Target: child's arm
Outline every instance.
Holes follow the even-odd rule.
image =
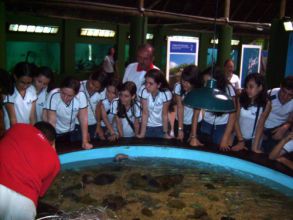
[[[145,137],[146,129],[148,118],[148,104],[146,99],[141,99],[142,113],[142,117],[141,130],[139,134],[140,135],[137,135],[138,138],[142,138]]]
[[[111,123],[109,122],[108,117],[103,104],[101,106],[102,119],[104,122],[107,128],[111,135],[111,136],[115,136],[116,135],[113,127]]]
[[[121,119],[117,116],[119,115],[115,115],[115,118],[117,126],[119,137],[123,137],[123,127]]]
[[[96,133],[99,137],[101,140],[105,140],[105,138],[103,130],[101,127],[102,113],[102,103],[101,101],[97,104],[95,112],[97,124],[96,127]]]
[[[177,139],[181,141],[183,141],[184,136],[183,127],[184,108],[184,105],[183,107],[181,96],[177,95],[175,95],[175,98],[177,106],[178,125],[178,134]]]
[[[8,103],[3,106],[6,108],[10,122],[10,127],[16,123],[17,123],[16,112],[15,114],[14,104],[12,103]]]
[[[136,118],[135,116],[134,123],[134,127],[135,135],[137,136],[139,133],[140,124],[139,123],[139,118]]]
[[[87,107],[79,110],[78,115],[78,119],[80,124],[82,136],[82,147],[85,149],[91,149],[93,147],[92,144],[89,143],[88,124],[88,116]]]
[[[163,126],[164,138],[169,139],[172,137],[170,135],[169,137],[168,130],[168,113],[170,102],[171,101],[166,101],[168,102],[164,102],[163,107],[162,116],[163,122]]]
[[[236,116],[235,127],[234,127],[238,142],[237,143],[237,144],[232,147],[232,151],[238,151],[243,149],[247,149],[245,145],[244,139],[242,135],[239,123],[240,115],[240,103],[238,99],[237,104],[237,109]]]
[[[194,109],[193,111],[192,124],[191,129],[190,136],[188,140],[191,146],[203,146],[203,144],[198,140],[197,135],[198,118],[201,110],[199,109]]]
[[[274,160],[283,155],[281,154],[283,153],[281,153],[286,143],[293,139],[293,132],[290,132],[287,136],[280,141],[279,142],[273,149],[269,155],[269,159]]]
[[[35,100],[32,104],[32,105],[29,118],[30,124],[33,124],[31,125],[35,124],[36,120],[36,102]]]
[[[260,149],[260,141],[262,137],[263,133],[264,127],[265,122],[271,110],[271,102],[268,102],[265,108],[265,110],[261,115],[257,124],[256,128],[255,137],[253,141],[252,147],[252,151],[254,151],[256,153],[262,153],[262,151]]]

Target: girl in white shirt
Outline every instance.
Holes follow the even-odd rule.
[[[102,130],[99,134],[100,139],[105,139],[105,136],[111,141],[117,140],[119,136],[115,124],[113,110],[111,110],[113,101],[118,98],[118,88],[120,84],[119,80],[115,78],[112,78],[110,82],[108,84],[106,88],[106,98],[102,101],[100,105],[98,105],[99,110],[97,110],[101,113],[102,119],[101,124]]]
[[[160,70],[156,69],[152,69],[147,72],[145,76],[145,88],[141,88],[140,97],[142,109],[142,116],[141,129],[140,133],[137,137],[141,138],[146,137],[152,137],[167,138],[167,139],[171,138],[168,133],[168,111],[171,99],[172,99],[172,93],[168,90],[169,86],[164,75]]]
[[[45,120],[47,119],[43,119],[43,115],[45,116],[48,114],[43,114],[43,109],[44,109],[47,96],[51,89],[51,86],[49,86],[53,80],[53,74],[52,70],[48,67],[44,67],[46,66],[38,68],[38,69],[34,77],[33,78],[33,84],[31,87],[31,89],[35,89],[37,95],[36,108],[36,122]]]
[[[268,96],[264,76],[258,73],[252,73],[247,76],[245,80],[245,85],[244,89],[241,93],[239,99],[237,107],[237,119],[235,125],[235,129],[238,141],[236,145],[232,147],[232,150],[236,151],[249,148],[248,149],[253,151],[257,153],[261,153],[260,144],[262,135],[264,128],[264,124],[270,112],[271,104],[268,100]]]
[[[220,150],[225,151],[229,151],[232,144],[232,132],[234,128],[236,116],[236,112],[225,113],[221,113],[205,111],[201,124],[200,131],[201,135],[208,137],[210,144],[216,145]],[[235,104],[235,93],[233,88],[228,81],[228,80],[222,71],[218,68],[216,68],[212,76],[217,80],[217,89],[222,91],[231,96]],[[196,139],[197,127],[193,129],[192,134]],[[201,111],[196,109],[193,116],[197,116]],[[203,145],[199,142],[193,142],[192,146]],[[192,124],[197,124],[194,120]]]
[[[80,85],[79,81],[71,77],[66,77],[62,82],[59,88],[55,89],[51,91],[46,102],[47,116],[47,121],[53,125],[56,130],[57,136],[56,140],[61,141],[65,140],[68,141],[74,140],[75,136],[74,132],[76,119],[78,118],[81,127],[82,139],[82,147],[85,149],[89,149],[93,146],[89,143],[88,136],[88,122],[87,103],[85,95],[83,92],[79,92]]]
[[[177,106],[177,112],[176,119],[174,125],[175,130],[175,135],[177,139],[183,141],[183,139],[185,140],[190,139],[191,126],[192,122],[193,114],[194,110],[192,108],[183,105],[183,101],[185,97],[192,89],[199,88],[201,87],[201,82],[199,76],[199,69],[194,65],[190,65],[186,67],[185,67],[181,75],[181,81],[175,84],[174,89],[175,98]],[[198,124],[201,120],[201,114],[199,119],[198,120]]]
[[[141,116],[141,112],[140,103],[136,101],[136,86],[134,82],[129,81],[124,83],[123,83],[120,89],[119,90],[119,99],[114,101],[113,103],[112,112],[115,116],[115,120],[117,125],[119,136],[120,137],[133,137],[139,134],[139,119]]]
[[[37,96],[34,90],[28,89],[32,82],[34,74],[36,70],[36,65],[24,62],[19,62],[15,67],[13,72],[13,76],[15,81],[14,93],[5,97],[3,101],[4,107],[4,114],[5,130],[9,129],[13,124],[18,123],[34,124],[36,120],[35,114],[36,108],[36,104]]]

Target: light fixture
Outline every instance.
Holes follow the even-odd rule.
[[[152,40],[154,36],[153,34],[149,33],[146,34],[146,39],[148,40]]]
[[[235,39],[232,39],[231,42],[232,47],[234,45],[235,46],[239,45],[240,41]],[[218,39],[216,38],[217,39],[212,38],[210,42],[212,44],[218,44]]]
[[[229,96],[225,93],[217,89],[216,88],[216,80],[212,79],[207,81],[207,85],[203,88],[194,89],[187,94],[183,101],[186,106],[197,109],[202,109],[213,112],[230,112],[235,111],[234,103],[231,97]]]
[[[8,29],[12,32],[21,32],[34,33],[51,34],[57,34],[59,29],[59,27],[57,26],[44,26],[36,25],[18,24],[10,24]]]
[[[284,21],[283,23],[285,31],[293,31],[293,22],[291,21]]]
[[[198,88],[193,90],[188,93],[184,99],[184,105],[188,106],[195,109],[203,109],[207,111],[216,112],[231,112],[235,111],[235,108],[234,103],[231,97],[225,93],[221,91],[216,88],[216,80],[214,79],[210,79],[212,80],[208,80],[206,86],[202,88]],[[216,7],[216,11],[214,21],[213,43],[212,62],[212,75],[213,77],[214,67],[213,65],[214,61],[214,53],[216,38],[215,40],[216,30],[216,20],[218,12],[218,1],[220,0],[217,0]]]
[[[80,35],[83,36],[99,37],[103,37],[110,38],[115,37],[116,32],[113,30],[102,29],[86,28],[81,28]]]

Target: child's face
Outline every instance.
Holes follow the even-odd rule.
[[[135,95],[132,96],[128,90],[124,90],[126,91],[121,91],[119,94],[119,98],[123,106],[124,105],[129,105],[131,102],[135,97]]]
[[[181,82],[182,86],[184,91],[188,92],[192,89],[192,85],[190,84],[191,83],[182,79]]]
[[[207,74],[206,73],[203,77],[204,85],[206,85],[208,80],[212,79],[211,78],[211,75]]]
[[[279,92],[279,98],[281,102],[282,103],[284,104],[292,100],[293,96],[293,91],[285,88],[283,87],[282,86]]]
[[[117,97],[117,89],[113,86],[108,86],[106,92],[107,98],[111,101]]]
[[[16,88],[20,91],[26,90],[31,84],[32,82],[32,77],[27,76],[23,76],[19,78],[16,78]]]
[[[145,82],[145,86],[146,90],[150,93],[155,93],[159,90],[160,84],[157,84],[154,80],[153,78],[147,77]]]
[[[60,95],[62,100],[65,104],[69,105],[72,100],[75,96],[76,95],[74,90],[71,88],[61,88],[60,91]]]
[[[87,86],[89,91],[92,92],[99,92],[101,88],[101,83],[99,81],[95,80],[93,80],[89,79],[88,82]]]
[[[261,92],[263,88],[262,85],[258,86],[254,80],[252,80],[248,81],[248,82],[245,89],[247,94],[249,98],[253,98],[252,99],[257,97],[260,92]]]
[[[34,84],[36,88],[37,91],[41,91],[43,89],[47,87],[50,81],[50,79],[45,76],[41,75],[40,75],[34,78]]]

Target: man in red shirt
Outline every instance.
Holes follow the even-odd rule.
[[[0,219],[27,220],[35,219],[37,203],[39,196],[43,196],[60,170],[60,163],[55,148],[55,130],[53,126],[46,122],[37,122],[34,126],[27,124],[16,124],[8,131],[0,142]]]

